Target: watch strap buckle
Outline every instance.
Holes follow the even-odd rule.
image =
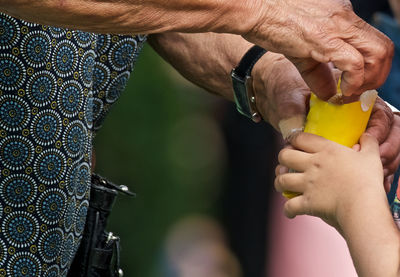
[[[236,105],[238,112],[245,116],[250,118],[256,123],[261,122],[261,116],[260,116],[256,106],[256,99],[253,88],[252,81],[252,77],[247,75],[245,78],[242,78],[236,74],[234,70],[232,70],[231,74],[233,87],[235,92],[234,97]]]
[[[256,103],[256,97],[253,88],[253,80],[251,76],[251,72],[253,67],[260,57],[262,57],[266,52],[266,50],[256,45],[251,47],[242,58],[237,67],[232,70],[231,73],[232,84],[233,86],[234,98],[238,112],[247,117],[252,119],[253,122],[257,123],[261,121],[262,119],[258,111]]]

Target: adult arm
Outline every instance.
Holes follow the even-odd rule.
[[[149,1],[137,0],[44,0],[40,1],[22,0],[0,0],[0,10],[16,17],[50,25],[58,25],[95,32],[140,33],[152,33],[178,31],[183,32],[205,32],[228,33],[240,35],[249,41],[274,52],[281,53],[291,58],[309,87],[322,98],[327,99],[336,92],[336,85],[331,70],[326,63],[331,62],[342,71],[342,91],[347,95],[360,93],[366,90],[379,87],[385,80],[389,71],[393,54],[393,45],[387,37],[356,16],[348,0],[303,0],[246,0],[242,1],[220,0],[153,0]]]
[[[209,33],[190,34],[178,33],[166,33],[149,35],[148,41],[153,48],[182,75],[190,81],[212,93],[222,96],[232,102],[234,98],[230,72],[239,62],[242,57],[253,44],[236,35]],[[276,130],[280,131],[279,121],[300,115],[303,119],[307,111],[306,103],[310,93],[309,89],[294,66],[283,55],[270,52],[267,52],[257,61],[252,70],[253,82],[253,89],[255,93],[257,107],[265,121],[269,122]]]
[[[149,42],[155,50],[187,79],[211,92],[220,95],[229,100],[233,100],[233,91],[230,76],[231,69],[236,66],[243,55],[252,45],[238,35],[207,33],[198,34],[165,33],[149,35]],[[286,138],[291,128],[302,127],[307,111],[307,104],[310,90],[294,66],[283,55],[267,52],[255,65],[252,72],[253,80],[253,89],[255,93],[257,106],[264,120],[268,122]],[[385,175],[388,181],[399,165],[400,161],[400,116],[393,116],[389,107],[379,98],[375,105],[367,131],[377,139],[380,145],[381,156],[385,169]]]

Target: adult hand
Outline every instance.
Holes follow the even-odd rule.
[[[310,90],[293,64],[287,59],[283,55],[267,52],[255,65],[252,72],[253,80],[253,88],[256,98],[257,109],[261,114],[262,118],[269,123],[285,137],[290,130],[282,129],[282,122],[288,120],[295,119],[292,125],[287,127],[290,129],[303,127],[305,118],[308,111],[308,100],[310,96]]]
[[[253,78],[253,87],[256,97],[257,107],[264,119],[286,137],[290,130],[282,129],[282,122],[295,118],[299,119],[289,128],[301,128],[308,111],[308,102],[310,90],[294,66],[284,56],[273,53],[268,53],[257,62],[252,72]],[[400,163],[400,139],[400,115],[394,115],[390,109],[381,98],[377,97],[366,132],[375,137],[379,141],[381,158],[384,167],[385,181],[385,188],[388,189],[394,174]]]
[[[310,88],[322,99],[327,99],[336,93],[336,84],[327,63],[332,62],[342,73],[342,90],[345,95],[358,94],[366,90],[379,87],[385,80],[390,69],[393,52],[393,43],[384,35],[359,18],[353,11],[349,0],[267,0],[251,0],[239,1],[221,0],[217,1],[211,0],[163,0],[147,1],[125,0],[118,1],[112,0],[97,1],[89,0],[64,1],[60,0],[34,1],[18,0],[9,1],[0,0],[0,10],[14,16],[46,25],[56,25],[89,31],[119,33],[136,33],[187,32],[191,33],[200,32],[228,33],[240,35],[249,41],[274,52],[282,53],[291,59]]]
[[[390,191],[390,186],[393,181],[394,174],[399,166],[400,162],[400,115],[394,115],[390,109],[382,99],[378,98],[374,107],[366,132],[376,137],[380,145],[380,152],[382,163],[384,167],[385,182],[384,183],[386,192]]]
[[[326,63],[331,62],[342,72],[342,80],[341,87],[344,95],[359,94],[368,89],[374,89],[383,84],[390,70],[394,49],[390,39],[358,17],[353,11],[349,0],[307,0],[303,1],[291,0],[271,0],[260,3],[258,24],[243,37],[250,41],[260,45],[271,51],[282,53],[288,57],[295,65],[310,88],[321,98],[325,100],[336,93],[336,84],[331,70]]]

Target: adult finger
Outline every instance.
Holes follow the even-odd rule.
[[[352,69],[345,71],[342,76],[342,90],[344,95],[359,94],[368,89],[375,89],[383,84],[386,79],[391,67],[391,63],[394,53],[394,47],[393,43],[389,38],[357,16],[353,13],[351,26],[347,26],[343,25],[341,36],[343,42],[358,52],[358,56],[354,56],[354,60],[351,62],[353,66],[362,65],[362,75],[360,70],[357,74],[352,74]],[[339,62],[332,60],[339,69],[342,69],[341,62],[347,63],[342,58],[348,56],[346,54],[342,55],[336,55],[332,58],[339,58]],[[352,50],[343,46],[343,51]]]
[[[347,47],[349,52],[354,55],[348,64],[344,63],[344,59],[346,59],[347,55],[339,55],[331,61],[336,65],[338,69],[342,70],[341,81],[340,87],[343,95],[348,96],[355,94],[359,95],[363,92],[361,88],[363,84],[365,71],[364,70],[364,61],[362,55],[352,47]]]
[[[387,60],[391,61],[393,57],[389,56],[387,59],[373,60],[369,61],[369,59],[365,57],[365,66],[364,70],[365,74],[364,83],[362,87],[361,86],[361,91],[365,91],[369,90],[376,89],[382,86],[386,80],[391,69],[392,64],[393,63],[385,61]],[[377,72],[376,68],[379,68],[379,71]]]
[[[301,193],[304,189],[304,174],[302,173],[287,173],[285,174],[279,175],[275,178],[274,182],[274,186],[277,191],[280,192],[291,191],[289,192]]]
[[[398,154],[394,160],[384,166],[384,176],[388,176],[396,172],[399,167],[400,161],[400,154]]]
[[[355,26],[358,30],[348,37],[346,41],[350,43],[354,47],[364,56],[364,83],[360,91],[379,88],[384,83],[391,69],[391,63],[394,53],[394,44],[388,37],[378,30],[362,20],[358,20]],[[367,41],[370,43],[365,43]]]
[[[390,133],[391,127],[393,123],[394,118],[393,113],[391,110],[382,99],[378,97],[375,102],[367,128],[365,133],[368,133],[375,137],[381,145],[385,141]]]
[[[278,160],[280,164],[299,172],[304,172],[307,168],[311,155],[311,154],[303,152],[296,150],[288,149],[284,149],[282,150],[281,150],[278,156]]]
[[[327,62],[332,62],[338,69],[342,71],[341,80],[341,87],[342,93],[346,96],[353,94],[360,94],[363,92],[360,89],[364,82],[364,58],[362,54],[355,48],[350,44],[339,38],[335,38],[330,41],[324,48],[323,52],[312,51],[311,54],[312,58],[322,63]]]
[[[292,219],[298,215],[302,215],[306,214],[305,204],[305,200],[303,195],[299,195],[287,201],[284,205],[284,213],[286,216],[287,217]]]
[[[321,99],[326,101],[336,94],[336,82],[335,77],[332,71],[333,69],[326,63],[322,63],[311,58],[298,58],[288,57],[290,61],[294,64],[300,73],[302,77],[310,89]]]
[[[389,193],[391,189],[391,186],[393,182],[394,178],[394,174],[391,175],[384,178],[384,188],[386,193]]]
[[[394,173],[398,167],[400,162],[400,139],[399,141],[400,133],[400,116],[396,115],[394,117],[393,123],[388,136],[386,140],[380,145],[380,152],[381,158],[384,168],[384,172],[385,176],[387,176]]]

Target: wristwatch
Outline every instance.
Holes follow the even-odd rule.
[[[236,105],[237,110],[243,115],[247,117],[252,119],[256,123],[260,122],[262,118],[259,113],[256,106],[256,99],[252,87],[252,81],[251,72],[255,64],[267,51],[259,46],[255,45],[249,49],[239,62],[238,66],[234,68],[231,72],[231,76],[233,87],[234,94],[234,98]]]

